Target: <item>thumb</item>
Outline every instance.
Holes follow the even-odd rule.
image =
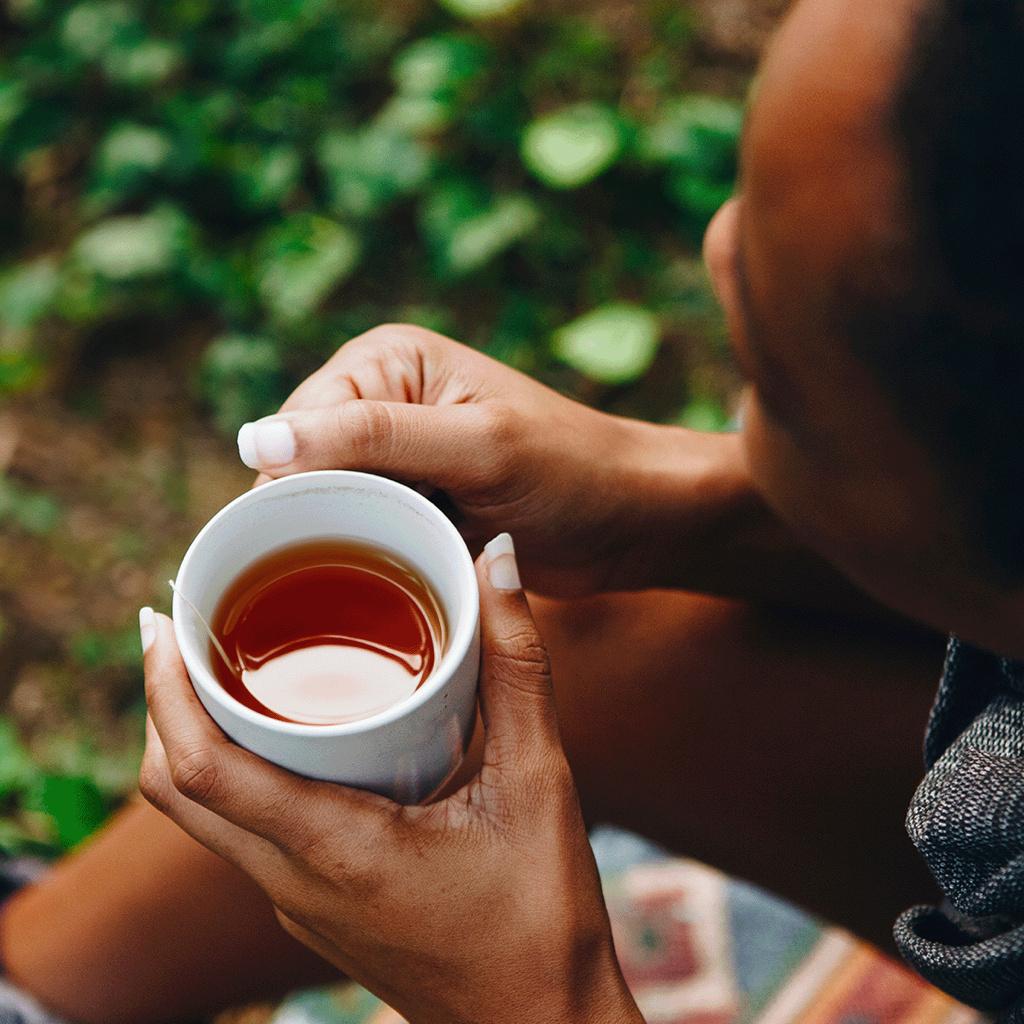
[[[420,481],[457,492],[468,480],[481,481],[481,453],[487,452],[488,410],[472,403],[438,406],[352,399],[335,405],[280,413],[242,426],[237,437],[240,457],[247,466],[273,478],[303,471],[340,468],[378,472],[413,481]]]
[[[485,730],[485,757],[507,762],[513,759],[518,762],[534,754],[547,752],[560,745],[548,653],[538,632],[520,580],[511,536],[505,532],[486,545],[477,563],[481,600],[481,646],[482,652],[480,704]]]

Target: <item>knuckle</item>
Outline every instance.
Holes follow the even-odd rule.
[[[216,754],[211,748],[202,748],[188,754],[177,760],[171,766],[171,781],[176,791],[192,801],[201,804],[211,799],[219,788],[222,771],[222,767]]]
[[[157,757],[147,751],[140,767],[138,783],[139,790],[144,799],[158,810],[165,811],[169,805],[170,786],[167,774],[166,765],[160,763]]]
[[[513,407],[498,403],[495,403],[480,407],[484,418],[483,431],[488,441],[494,446],[494,450],[499,453],[508,450],[520,435],[521,429],[519,414]]]
[[[412,347],[421,349],[435,346],[445,339],[433,332],[413,324],[400,322],[388,322],[373,327],[351,342],[375,352],[385,349],[398,353]]]
[[[387,322],[373,329],[370,333],[379,332],[382,338],[389,341],[411,341],[417,343],[435,344],[439,341],[444,340],[442,336],[426,328],[414,324],[403,322]]]
[[[546,695],[550,688],[550,658],[546,647],[537,633],[531,629],[524,629],[509,635],[492,639],[489,652],[492,671],[498,671],[517,687],[526,691]]]
[[[339,434],[354,461],[361,462],[372,461],[375,452],[379,449],[380,439],[388,437],[390,432],[390,416],[387,407],[375,402],[353,401],[340,406],[337,411]]]
[[[476,486],[483,490],[498,485],[503,486],[516,478],[521,464],[524,437],[519,414],[508,406],[488,402],[469,407],[466,414],[476,418],[471,430],[477,441],[481,456],[478,461]]]

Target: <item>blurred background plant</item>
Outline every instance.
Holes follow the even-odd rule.
[[[709,430],[724,427],[735,382],[719,317],[698,258],[701,231],[733,186],[751,44],[712,41],[693,6],[674,0],[550,5],[509,0],[117,0],[8,0],[0,3],[0,510],[0,682],[8,716],[0,722],[0,848],[52,851],[73,846],[132,788],[143,714],[134,609],[155,599],[196,525],[248,482],[229,449],[239,423],[269,412],[345,339],[383,321],[412,321],[458,337],[582,400],[627,414]]]

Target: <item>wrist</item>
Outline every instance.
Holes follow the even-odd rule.
[[[622,421],[625,427],[614,464],[613,494],[617,494],[616,521],[620,527],[619,552],[609,589],[680,588],[717,591],[716,568],[730,549],[775,521],[754,488],[746,470],[740,437],[736,434],[710,434],[636,421]]]

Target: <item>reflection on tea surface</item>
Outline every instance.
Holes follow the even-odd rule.
[[[276,719],[306,724],[337,724],[371,716],[409,697],[430,674],[444,650],[446,626],[437,600],[420,576],[386,551],[345,539],[325,539],[288,546],[261,558],[239,575],[222,596],[212,619],[212,628],[241,674],[234,674],[214,652],[211,659],[219,681],[231,695],[255,711]]]

